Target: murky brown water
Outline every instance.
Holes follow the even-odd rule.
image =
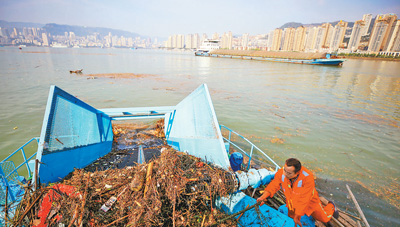
[[[372,226],[387,226],[400,225],[398,215],[400,204],[399,164],[400,156],[400,62],[361,60],[347,60],[342,67],[312,66],[249,60],[196,57],[190,52],[118,49],[80,49],[26,48],[22,51],[7,47],[0,50],[0,102],[2,110],[0,114],[0,158],[3,158],[34,136],[39,136],[50,85],[54,84],[97,108],[175,105],[202,83],[208,83],[219,122],[248,137],[281,164],[289,157],[297,157],[321,179],[321,189],[327,197],[340,198],[341,207],[352,206],[352,202],[346,196],[345,182],[351,185]],[[91,77],[70,74],[69,70],[83,69],[83,74],[100,75],[154,75],[117,78]]]

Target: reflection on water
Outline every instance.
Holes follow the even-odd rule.
[[[2,134],[0,141],[1,158],[6,156],[29,139],[39,135],[49,88],[51,84],[55,84],[97,108],[174,105],[202,83],[208,83],[219,122],[249,137],[280,164],[289,157],[297,157],[320,178],[355,182],[399,209],[400,193],[399,177],[400,147],[400,62],[356,60],[347,60],[342,67],[328,67],[221,58],[195,57],[193,52],[119,49],[85,49],[25,48],[23,52],[15,48],[1,48],[0,55],[1,74],[0,97],[0,130]],[[84,74],[150,74],[156,77],[114,78],[101,78],[93,79],[68,73],[81,68]],[[369,208],[366,199],[360,204],[371,215],[383,217],[391,214]],[[347,189],[339,186],[329,193],[334,197]],[[400,225],[400,220],[393,217],[386,225]],[[381,222],[373,226],[382,226]]]

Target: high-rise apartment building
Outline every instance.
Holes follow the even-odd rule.
[[[293,49],[294,40],[295,34],[296,29],[294,28],[285,28],[284,31],[285,34],[283,39],[282,48],[283,51],[292,51]]]
[[[216,40],[220,40],[218,39],[220,38],[218,33],[216,32],[215,32],[212,37],[212,39]]]
[[[233,41],[232,32],[225,33],[225,31],[221,38],[221,48],[226,49],[232,49],[233,43]]]
[[[248,33],[244,33],[242,36],[242,41],[241,45],[245,50],[248,46],[249,42],[249,35]]]
[[[282,29],[275,29],[273,33],[273,39],[271,49],[272,51],[276,51],[280,50],[281,41],[282,37],[282,33],[283,33]]]
[[[394,22],[392,27],[394,27],[393,32],[390,39],[388,46],[386,51],[391,52],[400,52],[400,20],[397,20],[395,24]]]
[[[314,48],[316,37],[317,27],[307,27],[306,30],[306,35],[305,40],[306,38],[305,45],[305,50],[306,52],[310,52],[314,50]]]
[[[192,34],[188,34],[187,36],[186,34],[185,43],[185,48],[188,49],[192,49],[194,48],[193,45],[194,47],[193,42],[193,36]]]
[[[379,14],[381,15],[377,15],[374,26],[372,30],[370,39],[368,47],[368,51],[373,52],[386,51],[387,48],[390,40],[391,35],[394,31],[393,24],[397,20],[397,16],[394,14],[387,14],[383,15]]]
[[[228,48],[231,49],[232,49],[233,45],[233,35],[231,31],[229,31],[228,34]]]
[[[364,14],[363,16],[364,26],[365,26],[361,35],[362,36],[367,35],[369,30],[370,25],[372,20],[372,14]]]
[[[49,46],[49,41],[46,33],[42,33],[43,46]]]
[[[347,28],[348,22],[340,21],[334,28],[332,38],[330,45],[330,49],[336,51],[334,50],[338,50],[340,48],[344,38],[345,33]]]
[[[184,35],[180,34],[178,36],[177,34],[176,47],[177,48],[184,48],[184,40],[185,42],[184,37]]]
[[[321,50],[323,45],[326,38],[326,34],[327,30],[326,31],[326,26],[318,26],[315,35],[315,40],[314,44],[312,48],[313,49],[317,51],[319,51]]]
[[[301,26],[297,28],[296,28],[294,40],[294,44],[293,49],[295,51],[304,51],[305,47],[306,35],[306,28],[302,26]]]
[[[193,47],[194,49],[198,49],[200,46],[200,37],[198,33],[197,33],[193,35]]]
[[[273,41],[274,31],[270,31],[268,35],[267,47],[269,51],[270,50],[271,50],[273,43]]]
[[[70,41],[74,41],[76,37],[74,32],[69,32],[69,39]]]
[[[364,20],[359,20],[354,23],[354,24],[349,42],[347,49],[351,50],[349,51],[354,51],[358,49],[360,43],[361,37],[364,33],[366,25]]]
[[[326,23],[321,26],[325,28],[325,32],[323,38],[323,42],[321,48],[329,48],[330,46],[331,41],[333,36],[334,31],[334,27],[329,23]]]

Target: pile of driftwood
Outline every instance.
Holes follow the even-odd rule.
[[[120,169],[111,169],[103,171],[89,172],[82,170],[75,170],[70,178],[62,181],[58,184],[39,189],[32,193],[26,194],[12,222],[16,226],[24,225],[29,226],[45,223],[51,226],[60,223],[70,226],[79,226],[83,225],[94,226],[209,226],[224,218],[226,214],[217,211],[212,203],[216,196],[224,196],[233,191],[232,181],[224,170],[208,165],[197,158],[168,148],[162,152],[159,158],[153,159],[150,163],[127,167]],[[236,226],[235,219],[229,219],[218,225],[231,226]]]
[[[324,58],[326,54],[327,53],[313,53],[286,51],[288,52],[282,51],[268,51],[246,50],[232,50],[219,49],[211,51],[211,54],[223,55],[240,56],[258,57],[273,58],[297,59],[313,59]]]

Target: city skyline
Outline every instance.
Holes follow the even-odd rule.
[[[152,0],[148,1],[120,1],[116,4],[111,2],[99,2],[91,0],[82,1],[36,0],[23,0],[19,1],[3,0],[0,4],[0,19],[12,22],[54,23],[93,27],[104,27],[123,30],[137,33],[143,36],[159,37],[166,38],[172,34],[206,33],[210,35],[216,32],[231,31],[235,34],[264,34],[288,22],[297,22],[305,24],[329,22],[342,20],[352,22],[359,20],[360,16],[367,13],[375,15],[385,13],[400,14],[400,4],[397,0],[375,1],[335,1],[333,5],[332,1],[302,1],[290,0],[271,2],[256,0],[251,2],[227,1],[185,1],[181,0],[167,1]]]

